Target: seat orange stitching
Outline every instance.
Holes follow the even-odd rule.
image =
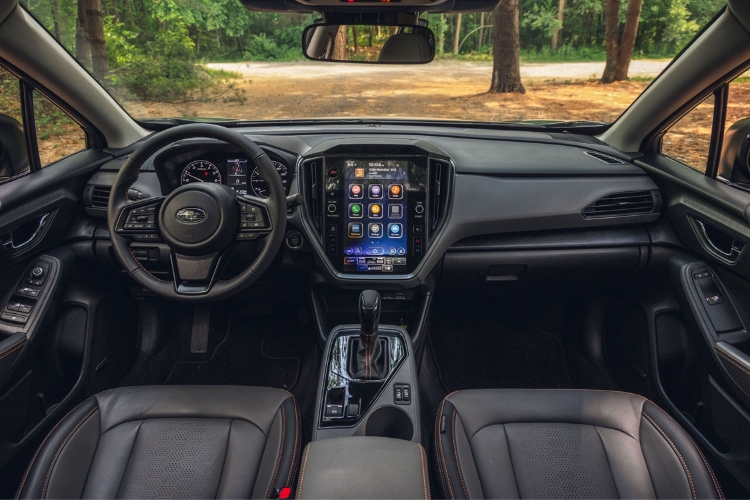
[[[686,462],[676,446],[666,433],[660,427],[644,410],[642,413],[660,433],[667,441],[677,455],[685,470],[687,474],[689,481],[693,498],[693,499],[697,499],[697,496],[691,473]]]
[[[284,447],[285,433],[285,413],[284,408],[282,403],[281,408],[282,424],[282,428],[281,445],[277,462],[275,470],[266,498],[269,499],[274,488],[276,479],[280,466],[283,454]]]
[[[92,398],[90,397],[80,403],[66,414],[52,429],[47,435],[39,447],[36,451],[25,473],[17,494],[16,500],[20,499],[20,495],[24,487],[29,474],[39,453],[44,446],[48,440],[53,434],[60,424],[66,420],[69,415],[70,415],[82,405],[86,402]]]
[[[288,476],[287,475],[286,485],[289,486],[293,472],[296,466],[296,460],[298,448],[299,428],[299,421],[296,409],[296,404],[293,400],[294,409],[295,427],[295,435],[293,453],[292,459]]]
[[[80,427],[99,407],[97,405],[88,412],[74,427],[63,441],[53,457],[53,458],[47,472],[41,495],[42,500],[46,497],[46,492],[53,468],[60,454],[67,443],[72,436]]]
[[[456,443],[456,439],[455,424],[457,411],[454,409],[452,417],[452,438],[453,448],[459,476],[464,494],[466,499],[470,498],[466,489],[465,484],[461,470],[457,449]]]
[[[439,475],[444,496],[447,496],[447,490],[443,476],[442,471],[440,459],[439,448],[438,443],[440,439],[439,428],[439,424],[441,417],[442,411],[440,407],[436,417],[434,429],[435,455],[437,462]]]
[[[711,477],[715,487],[718,495],[720,499],[724,498],[723,492],[713,471],[710,465],[707,461],[701,450],[689,434],[675,419],[659,406],[652,402],[651,403],[667,417],[675,423],[685,435],[692,444],[698,453],[700,457],[707,469]]]
[[[304,476],[306,468],[307,460],[308,459],[312,443],[310,443],[307,447],[303,461],[302,467],[299,484],[297,494],[297,500],[301,500],[302,496],[302,491]]]
[[[426,460],[425,455],[426,455],[421,444],[417,443],[419,448],[420,454],[420,459],[422,471],[423,481],[423,485],[425,500],[430,500],[427,490],[426,469],[425,462]]]

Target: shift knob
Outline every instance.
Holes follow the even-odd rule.
[[[377,335],[380,316],[380,296],[378,292],[374,290],[363,290],[360,295],[359,308],[361,327],[361,332],[363,335],[363,340],[365,340],[364,335],[368,336],[366,341],[372,341],[373,335]]]

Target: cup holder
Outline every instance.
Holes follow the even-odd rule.
[[[386,437],[411,441],[414,434],[414,426],[410,417],[406,412],[397,407],[389,406],[384,407],[380,407],[370,414],[365,424],[365,436],[372,436]]]

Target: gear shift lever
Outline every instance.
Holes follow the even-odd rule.
[[[360,293],[359,310],[361,326],[359,339],[355,339],[352,343],[352,353],[349,364],[349,371],[353,378],[366,380],[386,378],[387,373],[386,352],[378,335],[378,329],[381,309],[380,294],[374,290],[366,290]]]
[[[359,313],[361,325],[361,331],[360,338],[362,342],[369,342],[373,335],[377,338],[380,314],[380,296],[378,292],[374,290],[365,290],[361,292],[359,302]]]

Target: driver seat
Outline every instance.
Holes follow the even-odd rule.
[[[300,420],[293,396],[285,391],[271,388],[232,386],[146,386],[115,389],[92,396],[74,409],[54,427],[34,456],[19,488],[18,498],[269,498],[284,497],[293,490],[301,448]]]

